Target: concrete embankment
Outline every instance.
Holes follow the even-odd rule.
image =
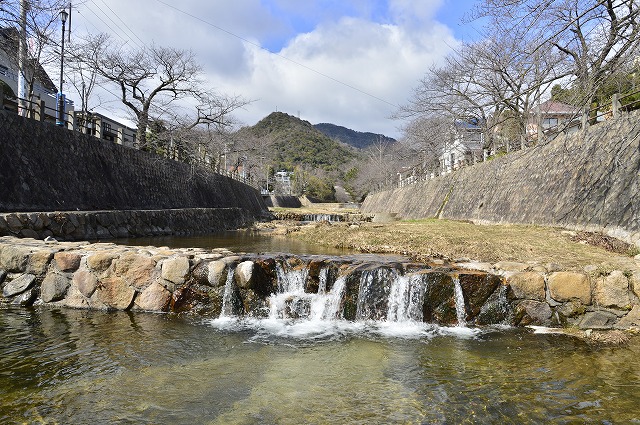
[[[599,231],[640,246],[640,112],[634,112],[590,127],[585,132],[559,137],[548,143],[506,155],[486,162],[463,168],[458,171],[412,185],[368,195],[361,210],[366,213],[389,213],[404,219],[437,217],[478,222],[535,224],[563,227],[576,230]]]
[[[470,324],[488,324],[570,326],[582,329],[627,329],[640,327],[640,276],[639,272],[590,270],[583,272],[567,272],[519,263],[447,263],[440,260],[419,264],[406,260],[379,262],[343,257],[258,256],[254,254],[235,254],[223,249],[206,250],[193,248],[171,249],[164,247],[129,247],[103,243],[71,242],[46,243],[39,240],[3,236],[0,240],[0,286],[3,302],[26,306],[36,305],[107,310],[135,310],[161,312],[196,312],[217,318],[228,296],[229,315],[262,317],[270,311],[270,296],[289,284],[283,281],[288,273],[297,281],[304,275],[303,292],[311,294],[334,290],[340,280],[344,286],[337,316],[349,320],[390,318],[394,284],[405,285],[412,295],[406,299],[420,304],[405,307],[402,311],[415,311],[423,321],[441,324],[454,324],[463,320]],[[293,319],[309,312],[308,296],[288,297],[284,309]],[[458,300],[454,288],[460,286],[463,300]]]

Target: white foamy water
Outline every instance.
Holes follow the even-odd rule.
[[[453,276],[454,289],[454,293],[456,313],[459,328],[460,327],[466,327],[466,314],[464,302],[464,297],[460,282],[458,276]]]

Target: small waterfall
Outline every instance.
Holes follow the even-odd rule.
[[[325,267],[320,270],[319,275],[319,279],[318,294],[322,294],[326,293],[328,275],[330,270],[326,267]]]
[[[229,266],[223,294],[222,307],[220,317],[232,317],[234,314],[233,307],[234,289],[234,285],[235,269]]]
[[[276,273],[279,292],[284,293],[288,292],[297,293],[304,293],[306,283],[309,271],[310,270],[306,267],[299,269],[290,269],[288,264],[286,262],[282,264],[278,262],[276,265]]]
[[[309,319],[312,320],[334,320],[340,318],[340,309],[344,295],[346,283],[346,278],[341,275],[335,282],[331,290],[327,293],[319,293],[312,297]]]
[[[315,222],[325,221],[332,222],[340,222],[341,220],[341,216],[336,214],[308,214],[304,215],[304,221]]]
[[[390,289],[392,285],[398,278],[398,271],[394,269],[382,268],[371,270],[363,271],[360,280],[355,320],[382,320],[386,315]]]
[[[466,327],[466,312],[464,302],[464,297],[458,275],[453,276],[454,289],[454,293],[456,313],[459,328],[460,327]]]
[[[387,314],[387,322],[399,322],[414,321],[421,322],[423,319],[423,307],[426,285],[423,280],[421,275],[399,275],[392,283],[389,295]]]

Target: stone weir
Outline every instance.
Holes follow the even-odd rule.
[[[574,326],[585,329],[633,328],[640,325],[640,303],[635,288],[640,288],[638,276],[617,272],[597,276],[582,273],[530,271],[499,271],[497,265],[490,271],[470,270],[472,265],[450,264],[440,261],[417,264],[405,258],[358,255],[341,257],[295,256],[284,254],[236,254],[224,249],[171,249],[164,247],[131,247],[105,243],[69,242],[49,242],[3,236],[0,240],[0,286],[3,302],[24,306],[41,305],[55,307],[162,312],[188,312],[214,317],[227,316],[306,320],[376,320],[397,322],[416,321],[447,325],[515,325]]]

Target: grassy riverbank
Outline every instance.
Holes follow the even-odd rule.
[[[290,223],[288,235],[305,241],[328,246],[350,248],[364,252],[385,253],[402,253],[418,259],[433,257],[452,259],[466,259],[489,262],[512,261],[545,265],[552,263],[564,270],[581,269],[588,265],[595,265],[604,270],[632,270],[638,267],[632,255],[638,254],[636,249],[601,235],[572,232],[563,229],[525,225],[476,225],[466,222],[430,219],[401,221],[385,223],[362,223],[355,225],[344,223],[322,223],[293,227]]]

